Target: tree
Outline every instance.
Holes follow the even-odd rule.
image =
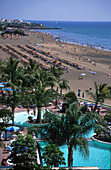
[[[18,69],[18,65],[19,61],[13,59],[12,56],[11,56],[6,63],[6,67],[5,65],[3,69],[2,69],[4,74],[2,74],[2,80],[9,81],[15,84],[17,79],[18,73],[19,75]]]
[[[2,81],[2,76],[5,63],[2,61],[0,61],[0,81]]]
[[[110,100],[111,100],[111,86],[106,86],[103,91],[104,91],[105,95],[106,93],[106,98]]]
[[[79,150],[84,156],[88,156],[89,153],[88,148],[88,143],[85,137],[83,136],[86,135],[92,128],[93,127],[94,129],[98,128],[102,129],[103,128],[101,124],[102,124],[102,120],[100,115],[99,115],[95,112],[86,113],[85,115],[80,112],[78,107],[78,103],[77,102],[70,104],[69,110],[68,110],[66,115],[63,114],[62,117],[52,114],[52,116],[49,116],[49,122],[47,116],[47,120],[49,123],[45,125],[37,126],[29,128],[29,133],[33,132],[31,131],[36,131],[37,135],[39,135],[40,138],[44,140],[51,141],[52,143],[60,145],[67,144],[68,148],[68,166],[73,166],[73,149],[77,150],[77,146],[79,146]]]
[[[104,117],[104,120],[111,124],[111,111],[108,111]]]
[[[1,138],[0,140],[0,148],[5,148],[5,144],[3,142]]]
[[[94,81],[95,89],[95,93],[92,92],[88,90],[86,90],[86,92],[95,102],[94,111],[96,111],[98,103],[102,103],[100,104],[104,103],[104,99],[106,98],[106,92],[105,94],[104,89],[107,84],[99,84],[99,85],[95,82]]]
[[[1,125],[0,127],[0,148],[5,148],[5,145],[2,139],[1,139],[2,127]]]
[[[39,69],[35,72],[33,73],[35,74],[33,74],[36,85],[40,84],[41,83],[43,87],[50,87],[51,85],[52,90],[54,86],[57,86],[57,78],[51,73],[52,72],[47,70],[46,72],[46,70],[42,68],[43,69]]]
[[[0,110],[0,117],[3,121],[3,125],[6,125],[12,118],[12,112],[8,109],[3,109],[5,108],[1,109]]]
[[[61,79],[59,83],[60,91],[61,95],[62,94],[62,90],[64,89],[67,90],[71,88],[68,86],[69,81],[68,83],[68,80],[64,79]]]
[[[7,84],[8,87],[11,87],[11,91],[7,90],[7,92],[6,96],[4,96],[2,95],[3,98],[2,99],[3,104],[7,105],[7,107],[11,107],[12,117],[11,116],[12,120],[12,124],[14,125],[14,113],[15,109],[18,105],[20,100],[19,101],[20,97],[19,90],[17,89],[13,83],[9,82]]]
[[[58,147],[54,144],[49,144],[51,145],[47,145],[45,148],[45,150],[42,157],[43,157],[45,163],[51,166],[52,168],[52,166],[57,167],[62,164],[63,164],[65,165],[65,163],[66,165],[65,160],[63,156],[63,152],[58,148],[60,147]]]
[[[33,98],[31,91],[31,88],[26,87],[22,87],[21,90],[21,100],[20,104],[27,109],[28,114],[29,114],[30,106],[33,105],[33,100],[32,102]]]
[[[74,91],[69,91],[71,92],[66,93],[64,97],[64,101],[65,101],[69,104],[71,104],[76,101],[77,101],[77,99],[76,95]]]
[[[45,105],[50,102],[55,98],[56,98],[57,94],[57,92],[53,89],[47,89],[47,91],[45,87],[42,87],[42,84],[38,84],[40,85],[34,87],[34,89],[32,93],[33,95],[33,99],[34,103],[38,109],[37,120],[36,121],[37,123],[41,123],[41,109],[44,103],[44,105]]]
[[[62,69],[60,68],[56,68],[54,64],[52,67],[51,65],[51,71],[50,69],[51,75],[53,75],[56,79],[56,83],[57,81],[56,85],[55,83],[52,82],[51,86],[52,90],[55,85],[57,86],[57,82],[58,84],[60,82],[60,78],[63,74],[64,73]]]
[[[51,72],[59,81],[60,79],[60,78],[63,74],[64,73],[62,69],[61,68],[57,68],[53,65],[52,67],[51,65]]]
[[[24,139],[24,136],[20,134],[19,133],[17,140],[15,141],[11,144],[12,150],[10,156],[11,161],[14,165],[15,163],[14,169],[19,170],[19,169],[24,170],[28,170],[33,169],[34,165],[37,165],[37,156],[36,149],[37,151],[36,142],[32,137],[33,136],[27,135]]]
[[[33,74],[34,72],[40,69],[39,65],[31,59],[29,59],[29,64],[26,64],[24,68],[25,73]]]

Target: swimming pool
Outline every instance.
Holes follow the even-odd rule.
[[[101,169],[110,169],[111,154],[110,151],[111,153],[111,148],[107,148],[106,146],[104,147],[103,145],[99,144],[98,144],[94,141],[89,141],[89,153],[90,151],[89,159],[84,158],[80,153],[79,155],[79,150],[74,151],[73,156],[73,165],[76,166],[96,166],[100,168]],[[34,118],[36,118],[36,116],[32,115],[31,115],[32,111],[29,112],[29,116],[26,110],[21,112],[16,112],[15,115],[15,121],[14,119],[15,125],[19,125],[29,127],[30,125],[26,123],[26,121],[30,115],[31,116]],[[64,146],[60,146],[61,151],[64,152],[64,156],[66,161],[66,167],[67,165],[67,158],[68,152],[67,145],[62,145]],[[90,137],[94,134],[94,130],[92,129],[87,135],[86,137]],[[40,142],[41,147],[44,148],[47,144],[46,142],[44,143],[45,142]],[[43,119],[44,110],[42,113],[42,117]]]
[[[30,111],[29,114],[30,115],[28,115],[27,111],[23,111],[21,112],[16,112],[14,116],[14,121],[15,125],[21,125],[19,126],[29,127],[33,125],[26,123],[26,122],[28,119],[28,117],[31,116],[36,119],[36,116],[30,114],[34,111]],[[84,136],[86,137],[90,137],[94,134],[94,130],[93,129],[86,135]],[[43,115],[45,111],[46,110],[43,110],[41,116],[43,119]]]
[[[101,169],[110,169],[111,153],[110,154],[111,150],[110,148],[104,148],[98,145],[94,145],[96,144],[92,141],[89,141],[89,157],[88,159],[83,157],[79,152],[79,151],[78,147],[76,151],[74,149],[73,156],[73,166],[88,166],[99,167]],[[67,158],[68,152],[67,145],[64,145],[59,147],[60,149],[64,154],[64,156],[66,164],[65,166],[68,166],[67,161],[68,163],[68,156]],[[39,142],[41,147],[44,148],[47,144],[46,142]],[[62,166],[63,165],[59,166],[62,167]]]
[[[33,112],[30,111],[28,115],[27,111],[23,111],[21,112],[16,112],[14,116],[14,121],[15,125],[19,125],[22,126],[27,127],[31,126],[27,123],[25,122],[27,121],[29,116],[33,116],[31,117],[36,118],[36,116],[30,114]]]
[[[33,125],[26,123],[26,121],[27,121],[29,116],[31,116],[35,119],[38,117],[31,114],[32,112],[33,114],[33,110],[30,110],[29,114],[28,115],[27,111],[20,111],[15,113],[14,116],[14,121],[15,125],[21,125],[19,126],[29,127]],[[43,109],[41,116],[43,118],[44,111]]]

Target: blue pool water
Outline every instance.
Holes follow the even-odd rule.
[[[89,158],[85,158],[79,153],[79,149],[77,148],[76,152],[74,149],[73,156],[73,166],[88,166],[99,167],[101,169],[110,169],[111,163],[110,165],[111,157],[111,148],[100,147],[102,146],[100,145],[94,145],[96,144],[92,141],[89,141]],[[68,163],[68,156],[67,158],[68,152],[67,145],[64,145],[59,147],[60,149],[64,154],[64,156],[66,164],[65,166],[68,166],[67,161]],[[48,143],[41,142],[40,141],[40,145],[43,149],[47,144]],[[62,168],[62,165],[61,166]]]
[[[15,113],[15,116],[14,121],[15,125],[19,125],[22,126],[27,127],[31,126],[27,123],[26,122],[28,119],[28,117],[31,116],[36,119],[36,116],[30,114],[34,111],[31,112],[31,110],[29,115],[28,115],[27,111],[21,111],[23,112],[19,112]],[[84,136],[86,137],[90,137],[94,134],[94,130],[93,129],[86,135]],[[42,111],[42,115],[41,115],[43,119],[43,115],[44,111]]]
[[[27,127],[31,126],[27,123],[25,122],[27,121],[29,116],[33,117],[35,119],[38,117],[31,114],[32,112],[33,114],[33,109],[31,112],[31,109],[28,115],[27,111],[17,112],[15,113],[14,117],[14,121],[15,125],[19,125],[22,126]],[[44,111],[43,109],[41,116],[43,118]],[[37,111],[36,110],[36,112],[37,112]]]
[[[104,145],[100,143],[98,144],[97,142],[93,141],[89,141],[89,150],[90,156],[89,154],[89,159],[84,158],[79,152],[78,147],[76,151],[74,151],[73,156],[74,160],[73,158],[73,165],[76,166],[95,166],[100,168],[101,169],[110,169],[111,163],[110,164],[111,158],[111,145],[107,147]],[[37,116],[31,115],[31,111],[29,115],[28,115],[27,111],[21,111],[23,112],[19,112],[15,114],[15,125],[20,125],[28,127],[29,125],[25,122],[28,118],[28,116],[33,116],[31,117],[37,118],[35,117]],[[64,151],[64,157],[66,161],[66,167],[67,165],[67,158],[68,152],[67,145],[62,145],[64,146],[60,146],[60,149],[63,153]],[[86,137],[90,137],[94,134],[94,130],[92,129],[87,135]],[[47,144],[46,142],[44,143],[45,142],[40,142],[41,147],[44,148]],[[43,114],[42,115],[43,117]]]
[[[15,116],[14,121],[15,125],[19,125],[27,127],[29,127],[29,124],[25,122],[27,121],[29,116],[33,116],[31,117],[36,118],[36,117],[37,116],[31,115],[31,111],[29,115],[28,115],[27,111],[21,111],[23,112],[19,112],[15,113]]]

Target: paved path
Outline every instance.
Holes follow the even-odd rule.
[[[88,137],[85,138],[89,141],[93,141],[92,138]]]

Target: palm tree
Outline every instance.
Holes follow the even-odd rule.
[[[0,61],[0,81],[2,81],[2,76],[5,63],[6,62]]]
[[[6,63],[6,67],[5,65],[3,69],[2,80],[9,81],[15,84],[16,82],[17,76],[19,72],[18,71],[18,65],[19,61],[13,59],[12,56],[11,56]]]
[[[111,111],[108,111],[104,117],[104,120],[108,122],[109,123],[111,123]]]
[[[47,71],[43,69],[40,69],[38,70],[33,74],[34,78],[36,84],[39,84],[41,82],[43,87],[50,87],[51,86],[52,90],[53,88],[52,87],[57,86],[57,81],[56,77],[52,74],[51,73],[50,71]]]
[[[2,127],[0,125],[0,148],[5,148],[5,144],[4,144],[2,139],[1,139]]]
[[[64,73],[62,69],[61,68],[57,68],[53,65],[51,68],[51,70],[50,70],[53,75],[59,80],[60,80],[60,78]]]
[[[102,124],[102,121],[101,116],[96,113],[92,112],[85,115],[81,114],[83,113],[79,111],[78,104],[76,101],[75,103],[71,104],[68,111],[66,115],[63,114],[62,117],[60,117],[54,114],[48,113],[47,119],[46,119],[49,123],[43,126],[36,126],[29,128],[29,133],[33,132],[31,131],[36,131],[37,135],[39,135],[40,138],[44,140],[50,141],[59,145],[67,144],[68,148],[68,166],[73,166],[73,149],[77,150],[77,146],[79,146],[79,149],[81,153],[85,156],[89,156],[88,143],[85,137],[83,136],[86,134],[94,127],[95,129],[98,128],[102,129],[101,122]]]
[[[39,68],[39,64],[38,66],[35,62],[34,63],[32,59],[29,59],[29,64],[27,64],[27,71],[28,69],[31,73],[32,72],[38,68]]]
[[[7,84],[8,87],[11,87],[11,91],[7,90],[7,92],[6,96],[3,96],[3,100],[2,98],[4,104],[8,106],[6,107],[11,107],[12,115],[12,123],[14,126],[14,113],[15,109],[18,105],[20,100],[19,101],[20,96],[19,91],[17,88],[16,86],[15,88],[15,85],[13,83],[9,82]]]
[[[86,92],[95,102],[94,112],[95,111],[96,111],[98,103],[102,103],[100,104],[104,103],[104,99],[106,98],[106,93],[105,95],[104,89],[107,84],[99,84],[99,85],[95,82],[94,81],[95,89],[95,93],[92,92],[88,90],[86,90]]]
[[[60,91],[61,95],[62,94],[62,90],[64,89],[67,90],[71,88],[68,86],[69,81],[65,79],[61,79],[59,83]]]
[[[77,97],[74,91],[68,91],[70,92],[66,93],[64,97],[64,101],[68,103],[68,104],[72,104],[73,102],[77,101]]]
[[[32,98],[31,88],[27,87],[22,87],[21,90],[21,99],[20,103],[24,108],[25,106],[29,115],[30,105],[33,104],[32,100],[33,96]]]
[[[41,110],[42,106],[48,104],[46,103],[53,102],[51,101],[57,97],[57,92],[55,90],[51,89],[46,89],[46,87],[43,87],[41,81],[40,84],[36,86],[33,87],[33,92],[32,90],[33,97],[32,95],[33,99],[31,99],[35,102],[34,103],[38,109],[37,119],[36,121],[37,123],[41,123]]]
[[[111,100],[111,86],[106,86],[103,91],[104,91],[105,94],[106,92],[106,98],[110,100]]]
[[[5,148],[5,144],[3,142],[1,138],[0,140],[0,148]]]

